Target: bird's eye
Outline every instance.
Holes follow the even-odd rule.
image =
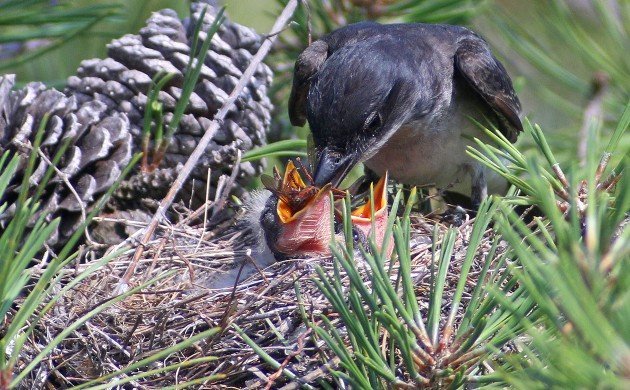
[[[381,126],[381,118],[380,114],[376,111],[373,111],[368,117],[365,122],[364,128],[367,130],[374,130]]]

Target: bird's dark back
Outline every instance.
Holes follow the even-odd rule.
[[[398,103],[406,96],[426,95],[419,99],[406,99],[410,102],[420,102],[424,107],[411,107],[399,104],[392,104],[399,111],[386,113],[390,115],[418,115],[430,111],[440,90],[440,82],[452,79],[454,54],[458,37],[471,32],[463,27],[444,25],[410,24],[381,25],[371,22],[363,22],[340,29],[323,38],[329,47],[328,58],[311,83],[308,99],[307,113],[316,144],[327,143],[326,139],[342,140],[347,136],[355,135],[358,127],[362,126],[370,113],[386,104],[386,99],[398,99]]]

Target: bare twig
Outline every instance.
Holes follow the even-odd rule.
[[[294,381],[279,389],[282,390],[296,390],[302,387],[302,383],[311,383],[321,377],[325,376],[327,372],[338,367],[340,360],[341,359],[337,357],[332,357],[326,364],[319,368],[305,375],[298,381]]]
[[[206,187],[205,200],[203,207],[204,211],[203,221],[203,225],[195,251],[198,251],[200,247],[204,237],[207,224],[208,216],[209,191],[210,191],[211,170],[212,169],[208,168],[207,175]]]
[[[57,168],[53,163],[39,147],[37,151],[38,156],[50,167],[54,170],[57,175],[62,181],[76,200],[80,208],[81,216],[81,222],[83,222],[87,219],[86,204],[82,199],[74,187],[70,182],[68,175]],[[102,245],[93,241],[89,233],[88,227],[86,227],[84,231],[87,242],[92,246],[97,247],[101,247]],[[14,140],[13,142],[18,146],[27,150],[33,150],[33,146],[20,141]],[[0,85],[1,88],[4,85]]]
[[[304,340],[307,336],[311,334],[312,330],[310,328],[298,336],[297,341],[297,346],[295,350],[288,355],[280,366],[275,373],[269,376],[267,386],[266,384],[265,390],[270,390],[274,387],[274,383],[284,372],[284,371],[291,360],[302,353],[304,349]]]
[[[68,175],[63,172],[56,167],[53,163],[43,152],[39,147],[37,152],[40,157],[46,164],[50,166],[61,179],[68,189],[78,202],[80,208],[81,214],[81,222],[83,222],[87,219],[87,215],[84,201],[81,198],[76,190],[72,185],[69,180]],[[97,244],[91,239],[87,226],[85,229],[85,235],[86,239],[90,245]]]
[[[144,231],[143,237],[134,254],[132,261],[119,284],[118,290],[126,290],[138,262],[144,251],[144,246],[149,242],[161,220],[165,217],[165,212],[172,204],[176,195],[205,151],[228,112],[234,104],[236,100],[250,80],[259,64],[268,53],[272,45],[277,38],[277,32],[282,30],[292,16],[300,0],[290,0],[285,7],[272,28],[268,38],[262,44],[232,92],[221,108],[217,113],[193,152],[185,164],[166,196],[160,204],[151,221]]]

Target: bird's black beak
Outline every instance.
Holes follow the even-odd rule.
[[[314,185],[320,187],[331,182],[333,187],[337,188],[356,163],[355,155],[345,155],[335,151],[333,151],[326,147],[319,153],[317,163],[314,174]]]

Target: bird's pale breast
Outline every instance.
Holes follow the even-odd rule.
[[[477,167],[479,163],[466,154],[467,145],[474,144],[471,137],[484,138],[481,131],[471,118],[483,123],[485,114],[482,110],[481,102],[466,91],[458,91],[454,94],[448,93],[441,101],[437,110],[430,116],[423,117],[404,124],[394,133],[375,155],[364,163],[381,176],[387,169],[393,179],[403,183],[413,185],[432,185],[468,195],[470,194],[470,172]],[[490,177],[491,181],[500,181],[490,184],[490,192],[502,192],[505,186],[501,177]]]

